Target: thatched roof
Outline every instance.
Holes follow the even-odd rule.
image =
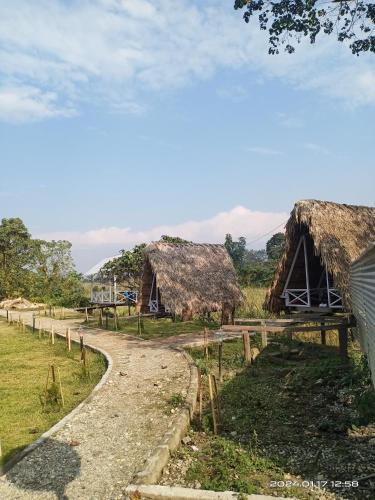
[[[242,302],[243,298],[231,259],[224,246],[215,244],[173,243],[156,242],[147,246],[145,250],[145,261],[144,274],[149,264],[157,277],[157,283],[160,291],[163,304],[176,314],[182,314],[183,310],[188,309],[194,313],[221,310],[224,304],[235,308]]]
[[[312,238],[315,255],[320,256],[321,263],[327,267],[328,272],[332,275],[335,286],[341,291],[345,307],[350,309],[349,277],[350,263],[358,257],[375,239],[375,208],[371,207],[349,205],[315,200],[303,200],[296,203],[286,226],[286,240],[284,252],[277,269],[273,283],[269,289],[265,307],[274,312],[279,312],[283,306],[283,301],[280,297],[284,287],[294,254],[301,234],[308,233]]]

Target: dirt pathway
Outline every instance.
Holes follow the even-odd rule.
[[[85,343],[99,348],[109,354],[114,364],[105,383],[94,395],[59,431],[19,462],[4,476],[0,478],[0,500],[35,499],[83,499],[102,500],[122,498],[124,489],[135,473],[140,468],[178,416],[178,412],[171,414],[167,401],[175,392],[186,396],[190,383],[190,368],[184,355],[167,345],[143,341],[121,334],[92,328],[84,330]],[[78,338],[77,329],[80,322],[72,320],[60,321],[42,317],[46,330],[54,323],[55,331],[65,332],[66,327],[72,327],[72,338]],[[29,325],[32,321],[32,313],[20,313]],[[5,311],[0,311],[1,315],[5,316]]]

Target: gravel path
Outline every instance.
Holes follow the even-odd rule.
[[[94,395],[59,431],[19,462],[4,476],[0,478],[0,500],[36,499],[40,500],[59,499],[69,499],[102,500],[123,498],[123,491],[135,473],[139,469],[173,423],[179,412],[172,415],[167,401],[173,393],[187,394],[190,382],[190,368],[184,355],[168,346],[139,340],[128,336],[99,329],[85,329],[85,343],[98,347],[111,355],[113,366],[106,382]],[[72,327],[72,338],[77,338],[77,321],[72,320],[60,321],[48,319],[42,319],[49,330],[52,320],[56,331],[64,332],[67,327]],[[31,325],[31,313],[22,313],[22,317]]]

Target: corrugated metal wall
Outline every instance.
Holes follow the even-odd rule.
[[[369,364],[372,375],[373,383],[375,387],[375,242],[361,257],[352,264],[351,269],[351,291],[353,312],[357,321],[357,331],[363,352],[367,354]]]

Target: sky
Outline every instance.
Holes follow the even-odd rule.
[[[21,217],[34,237],[71,240],[78,270],[85,271],[101,259],[140,242],[156,240],[163,234],[178,235],[198,242],[222,242],[229,231],[234,237],[246,236],[249,248],[262,248],[269,236],[283,227],[296,200],[310,198],[374,206],[375,170],[373,150],[375,106],[375,55],[353,56],[348,47],[325,35],[313,46],[302,40],[294,54],[268,55],[267,37],[254,23],[244,24],[241,11],[233,10],[233,0],[178,0],[15,0],[0,3],[0,217]]]

